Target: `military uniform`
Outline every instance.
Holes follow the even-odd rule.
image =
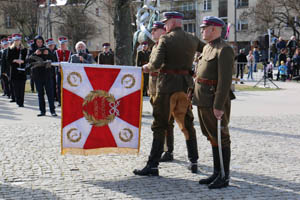
[[[114,65],[114,56],[113,52],[111,52],[110,50],[107,52],[104,51],[99,53],[98,56],[98,64],[113,65]],[[109,48],[110,46],[110,44],[108,43],[103,43],[103,48]]]
[[[216,181],[220,173],[220,160],[218,151],[217,134],[217,119],[214,114],[214,109],[225,111],[224,112],[221,123],[222,128],[221,130],[223,162],[226,179],[221,186],[226,187],[229,181],[230,144],[230,136],[228,126],[230,115],[231,100],[234,96],[231,90],[232,78],[234,63],[234,52],[231,46],[230,46],[220,38],[217,38],[207,44],[204,48],[197,68],[195,85],[193,101],[193,105],[198,106],[198,114],[202,132],[211,143],[213,151],[214,169],[213,175],[207,179],[203,179],[198,182],[201,184],[210,184],[208,188],[219,188],[220,185]],[[218,22],[219,18],[209,17],[204,19],[206,19],[206,24],[213,20],[215,26],[219,23],[223,25],[222,21]]]
[[[69,62],[70,58],[72,54],[73,53],[69,50],[62,50],[60,47],[57,51],[56,49],[56,54],[58,62]],[[56,75],[57,91],[57,95],[59,104],[58,106],[62,105],[61,104],[61,71],[60,67],[57,67],[56,70]],[[68,42],[68,38],[64,37],[60,37],[59,36],[58,41],[60,44],[61,45]]]
[[[100,54],[99,52],[98,59],[98,64],[114,65],[114,54],[111,52],[101,52]]]
[[[2,87],[4,94],[5,95],[6,95],[10,98],[11,93],[10,90],[9,85],[9,81],[8,77],[9,73],[7,67],[6,62],[8,50],[7,48],[5,49],[0,50],[0,58],[1,64],[0,62],[1,72],[1,81]],[[6,39],[2,39],[1,43],[3,46],[8,44],[8,40],[5,38]]]
[[[147,50],[140,50],[142,51],[138,51],[136,58],[136,65],[140,67],[141,67],[149,62],[150,54],[151,52]],[[149,80],[149,74],[144,74],[144,80],[143,87],[144,85],[143,90],[144,96],[147,96]],[[148,43],[147,42],[143,42],[142,45],[148,45]]]
[[[153,137],[154,137],[150,154],[146,167],[141,170],[134,170],[135,175],[158,175],[158,168],[159,160],[163,152],[164,138],[171,115],[174,116],[175,119],[185,136],[188,150],[188,157],[194,167],[194,173],[197,166],[198,154],[196,135],[193,123],[194,118],[190,108],[190,103],[187,97],[186,91],[193,85],[193,79],[190,73],[192,66],[194,56],[196,51],[202,51],[204,44],[196,37],[191,34],[184,32],[181,27],[176,27],[168,33],[160,37],[159,42],[156,49],[153,53],[148,64],[148,68],[152,71],[160,69],[157,85],[157,93],[153,101],[153,112],[154,120],[152,125]]]
[[[171,161],[173,160],[174,140],[174,130],[173,132],[174,126],[174,119],[175,118],[171,117],[165,136],[165,152],[162,157],[161,156],[160,162],[164,162]],[[148,93],[150,97],[150,102],[152,106],[153,104],[153,102],[156,95],[156,89],[159,72],[159,70],[155,70],[154,72],[149,73],[149,80],[148,89]],[[155,22],[153,25],[152,30],[155,29],[164,29],[164,23],[160,22]],[[153,55],[156,50],[158,42],[152,48],[151,54],[150,55],[150,59],[152,54]]]

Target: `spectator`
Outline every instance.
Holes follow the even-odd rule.
[[[274,66],[276,67],[277,62],[278,58],[278,50],[276,46],[277,39],[275,37],[274,40],[271,46],[271,58],[272,58],[274,62],[273,63]]]
[[[75,47],[77,54],[72,55],[70,59],[70,62],[73,63],[86,63],[90,64],[94,63],[94,60],[91,54],[88,54],[86,51],[86,44],[84,42],[80,41],[76,43]]]
[[[287,60],[286,64],[287,68],[287,79],[290,80],[292,79],[293,75],[292,71],[293,73],[293,64],[291,60],[292,59],[288,57]]]
[[[236,58],[237,60],[237,69],[236,78],[240,77],[239,76],[240,73],[241,80],[240,78],[240,83],[243,84],[243,83],[244,67],[247,62],[247,56],[245,54],[243,49],[240,49],[240,52]]]
[[[293,56],[293,65],[294,63],[293,70],[293,76],[296,77],[294,76],[299,76],[300,60],[300,50],[298,47],[295,51],[294,55]]]
[[[267,78],[269,78],[273,79],[273,71],[274,65],[272,60],[267,64],[266,71]]]
[[[286,53],[286,49],[284,48],[282,49],[281,49],[278,60],[281,65],[282,61],[284,63],[286,63],[286,58],[287,60]],[[276,80],[278,81],[280,77],[280,74],[278,69],[277,78]]]
[[[254,47],[253,53],[254,59],[254,72],[258,71],[257,70],[257,63],[260,61],[259,56],[259,52],[257,47]]]
[[[277,44],[276,45],[278,52],[281,52],[281,50],[286,48],[286,42],[281,38],[283,37],[279,37],[279,40]],[[279,63],[280,65],[280,60]]]
[[[281,61],[281,64],[278,69],[280,76],[281,80],[284,81],[286,80],[287,72],[287,67],[284,62],[285,61]]]
[[[248,79],[247,77],[248,81],[251,76],[251,80],[253,80],[253,69],[254,57],[252,53],[252,50],[250,50],[248,55],[247,56],[247,60],[248,64],[247,62],[248,70]]]
[[[288,52],[289,57],[292,58],[294,54],[296,49],[297,49],[298,45],[297,40],[296,42],[296,37],[294,36],[292,36],[288,42],[287,44]]]

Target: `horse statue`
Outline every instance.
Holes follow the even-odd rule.
[[[136,48],[137,50],[138,45],[146,41],[151,44],[155,43],[152,39],[151,34],[151,29],[154,22],[159,20],[159,16],[160,0],[156,0],[153,6],[151,4],[151,0],[144,0],[144,5],[140,8],[138,10],[136,16],[137,31],[134,33],[133,40],[133,49],[134,55],[136,52]]]

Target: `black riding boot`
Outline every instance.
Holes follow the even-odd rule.
[[[189,159],[191,163],[190,168],[192,173],[198,173],[198,162],[197,164],[198,157],[198,153],[197,140],[195,139],[191,139],[193,140],[186,140],[187,149],[188,153],[188,159]]]
[[[209,177],[205,179],[201,179],[199,182],[199,184],[209,184],[213,182],[217,177],[220,171],[220,162],[218,148],[216,147],[212,147],[213,159],[213,168],[214,166],[213,174]]]
[[[222,149],[223,161],[224,167],[225,177],[222,178],[221,173],[219,173],[218,177],[210,184],[209,184],[208,188],[211,189],[216,189],[226,187],[229,185],[229,181],[230,165],[230,161],[231,151],[230,147],[225,147]]]
[[[168,162],[173,161],[173,153],[174,145],[174,141],[173,126],[169,126],[167,130],[167,133],[165,138],[167,147],[167,150],[168,148],[167,152],[165,152],[159,161],[160,162]]]
[[[140,170],[136,169],[132,172],[136,175],[145,176],[159,176],[158,166],[159,162],[158,162],[160,158],[163,151],[163,145],[164,145],[163,141],[157,140],[159,139],[154,139],[153,141],[151,150],[150,155],[148,159],[147,165],[142,169]]]

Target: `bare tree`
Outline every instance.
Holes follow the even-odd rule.
[[[241,15],[242,20],[243,19],[247,18],[254,23],[248,25],[252,27],[251,31],[257,31],[261,33],[266,33],[267,29],[271,29],[275,30],[274,35],[279,36],[282,29],[288,27],[292,29],[294,35],[299,39],[299,33],[300,21],[298,20],[298,16],[300,12],[300,1],[296,0],[258,0],[256,5],[250,8]]]
[[[121,65],[131,65],[133,64],[132,59],[132,45],[133,35],[132,24],[131,5],[132,1],[128,0],[115,0],[113,1],[114,11],[114,34],[116,46],[115,49],[115,58],[116,64]]]
[[[5,2],[1,3],[0,12],[5,16],[10,18],[12,22],[13,26],[15,26],[22,35],[27,38],[33,38],[37,33],[38,28],[39,24],[39,20],[38,19],[40,18],[41,14],[39,7],[40,3],[38,1],[26,0],[17,1],[15,0],[8,0]],[[3,27],[6,24],[2,24]]]
[[[70,41],[70,45],[74,47],[77,42],[82,40],[86,41],[94,37],[99,33],[97,30],[95,25],[96,23],[89,14],[88,10],[95,2],[95,0],[72,0],[65,6],[63,6],[56,9],[55,13],[52,17],[52,23],[57,24],[58,34],[68,37]]]

